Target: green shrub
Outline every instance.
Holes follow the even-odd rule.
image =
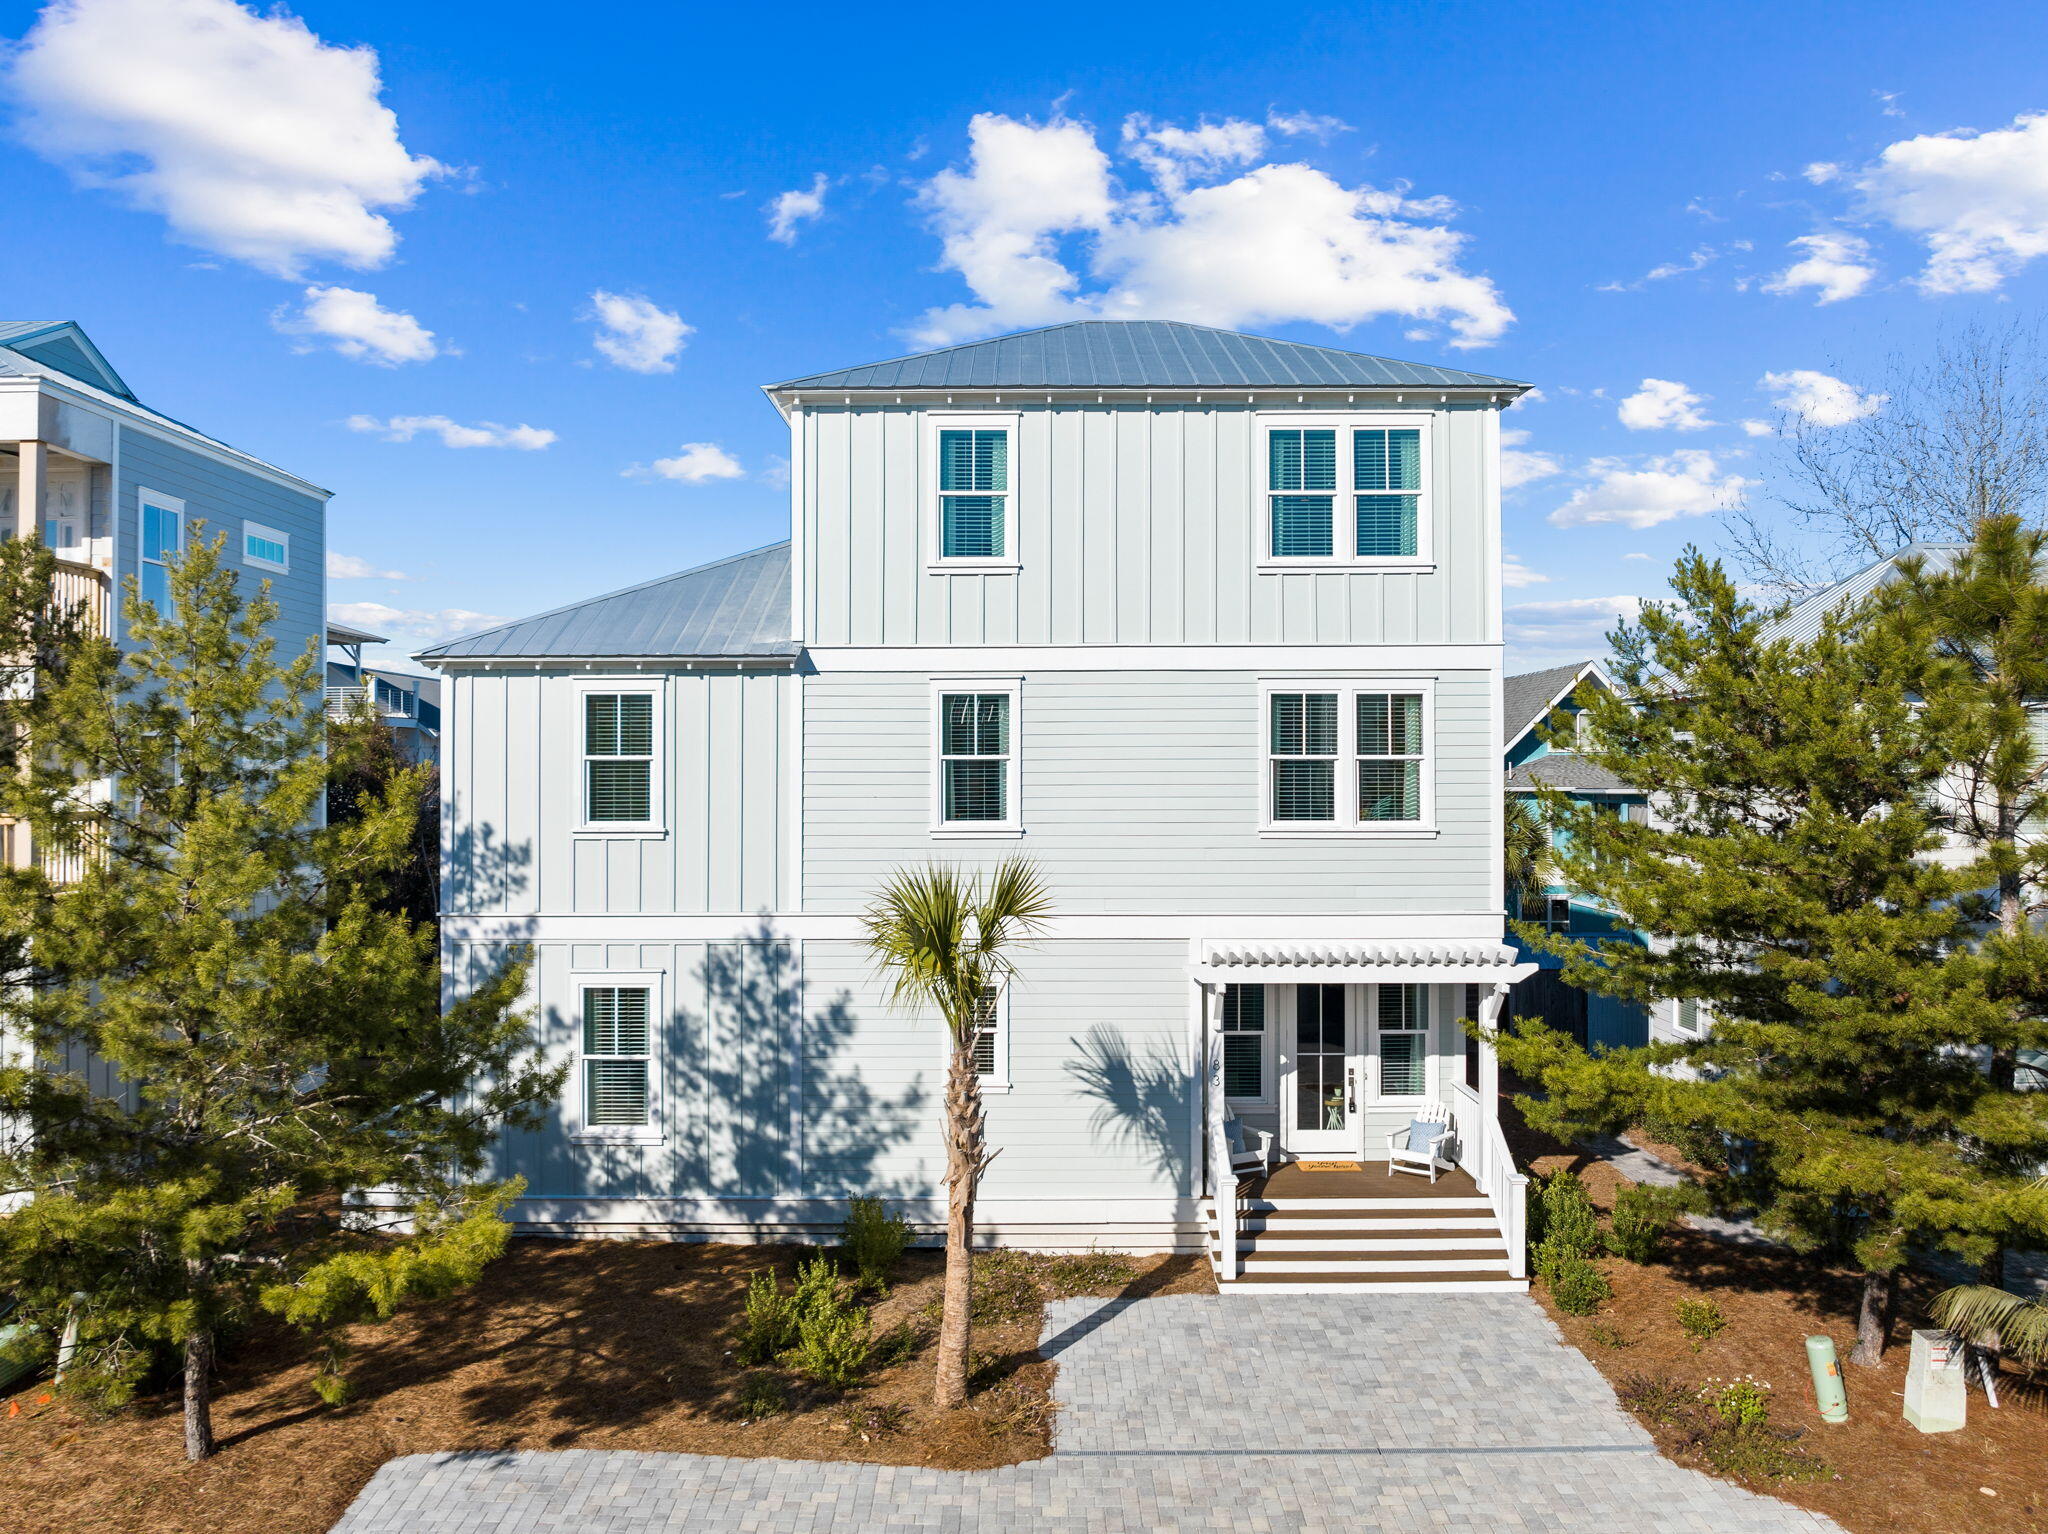
[[[1602,1346],[1618,1350],[1623,1350],[1636,1345],[1637,1339],[1629,1336],[1616,1327],[1598,1323],[1588,1326],[1587,1332],[1589,1339]]]
[[[1616,1388],[1617,1398],[1624,1408],[1661,1425],[1670,1425],[1690,1420],[1697,1411],[1697,1391],[1682,1382],[1662,1376],[1639,1373],[1632,1373],[1622,1377]]]
[[[796,1341],[798,1316],[793,1298],[782,1292],[771,1270],[759,1270],[750,1277],[743,1318],[736,1341],[735,1351],[740,1363],[751,1366],[770,1364]]]
[[[832,1260],[821,1253],[810,1261],[799,1266],[797,1280],[790,1300],[796,1324],[800,1327],[805,1318],[815,1314],[836,1314],[845,1307],[839,1274]]]
[[[1607,1278],[1586,1257],[1574,1255],[1563,1259],[1555,1265],[1548,1279],[1553,1300],[1566,1313],[1576,1315],[1591,1315],[1612,1294]]]
[[[1601,1242],[1595,1208],[1580,1178],[1570,1171],[1559,1171],[1546,1180],[1543,1189],[1542,1243],[1557,1253],[1588,1256],[1599,1249]]]
[[[841,1240],[845,1254],[854,1267],[861,1288],[880,1294],[887,1291],[890,1273],[915,1238],[908,1221],[888,1211],[883,1199],[857,1196],[850,1198]]]
[[[1652,1260],[1665,1235],[1678,1216],[1679,1206],[1671,1190],[1639,1186],[1626,1189],[1616,1197],[1605,1245],[1611,1253],[1633,1263],[1642,1264]]]
[[[1732,1427],[1743,1428],[1760,1425],[1768,1420],[1772,1396],[1770,1384],[1746,1375],[1727,1382],[1711,1379],[1698,1388],[1697,1399],[1720,1422]]]
[[[742,1384],[734,1408],[736,1415],[746,1421],[761,1420],[778,1414],[788,1408],[787,1394],[782,1384],[769,1374],[750,1375]]]
[[[1721,1423],[1699,1434],[1695,1446],[1708,1464],[1721,1473],[1744,1481],[1809,1481],[1829,1478],[1832,1468],[1819,1457],[1795,1445],[1794,1434],[1769,1428],[1764,1423],[1739,1428]]]
[[[876,1437],[890,1436],[900,1432],[909,1424],[911,1414],[908,1408],[899,1404],[864,1403],[848,1411],[842,1419],[848,1430],[859,1434],[864,1442]]]
[[[812,1309],[800,1315],[798,1343],[785,1357],[792,1369],[821,1385],[843,1388],[855,1384],[870,1362],[874,1345],[868,1311],[835,1298],[831,1305]]]
[[[1693,1351],[1698,1353],[1705,1343],[1720,1333],[1727,1325],[1727,1318],[1713,1301],[1701,1299],[1685,1299],[1677,1302],[1675,1313],[1680,1328],[1689,1340]]]

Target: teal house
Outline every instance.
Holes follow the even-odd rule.
[[[1576,800],[1633,820],[1648,815],[1648,794],[1577,752],[1569,743],[1545,741],[1545,722],[1560,714],[1577,722],[1581,713],[1571,700],[1583,683],[1614,692],[1614,683],[1596,659],[1503,678],[1504,761],[1507,793],[1533,802],[1539,784],[1565,790]],[[1509,939],[1539,971],[1516,984],[1509,1000],[1515,1017],[1540,1017],[1569,1030],[1581,1045],[1591,1048],[1636,1047],[1649,1041],[1649,1018],[1645,1006],[1591,994],[1563,982],[1557,957],[1530,949],[1509,932]],[[1548,886],[1539,909],[1520,909],[1523,903],[1509,893],[1510,913],[1541,924],[1550,931],[1593,941],[1642,942],[1646,939],[1588,897],[1559,883]]]

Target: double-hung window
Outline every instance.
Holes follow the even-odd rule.
[[[1007,986],[985,986],[980,991],[976,1003],[974,1029],[970,1047],[975,1072],[983,1089],[1008,1087],[1009,1081],[1009,1043]]]
[[[1013,833],[1020,829],[1015,718],[1019,696],[1015,681],[1000,683],[963,682],[934,684],[936,739],[934,830],[970,834]]]
[[[1262,984],[1230,985],[1224,988],[1221,1013],[1222,1065],[1226,1100],[1243,1102],[1266,1102],[1266,989]]]
[[[1269,831],[1427,832],[1433,815],[1430,749],[1431,691],[1428,682],[1395,684],[1359,682],[1275,683],[1263,688],[1265,754],[1263,828]]]
[[[140,557],[139,583],[141,596],[156,607],[160,615],[168,616],[172,607],[168,569],[182,551],[184,524],[184,501],[145,490],[140,495]]]
[[[1380,1070],[1379,1096],[1386,1098],[1427,1097],[1428,1093],[1428,1015],[1425,987],[1411,984],[1382,984],[1377,987],[1376,1024]]]
[[[1266,424],[1263,461],[1267,561],[1280,566],[1301,562],[1328,564],[1420,564],[1428,557],[1425,426],[1321,416]]]
[[[1009,569],[1017,565],[1013,467],[1016,416],[976,416],[934,417],[930,424],[935,489],[934,566]]]
[[[584,823],[592,829],[647,829],[655,826],[661,817],[656,764],[656,698],[652,692],[597,689],[582,692],[582,721]]]
[[[647,985],[586,985],[581,988],[581,1080],[583,1129],[598,1134],[647,1131],[655,1126],[652,1080],[652,987]]]
[[[1704,1035],[1707,1012],[1702,1003],[1695,998],[1681,998],[1675,1002],[1675,1024],[1679,1033],[1688,1037],[1696,1038]]]

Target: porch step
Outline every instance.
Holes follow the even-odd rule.
[[[1414,1293],[1447,1294],[1525,1294],[1529,1288],[1528,1280],[1513,1278],[1503,1269],[1495,1272],[1410,1274],[1279,1274],[1243,1275],[1233,1282],[1218,1285],[1221,1293],[1243,1295],[1301,1295],[1355,1292],[1380,1295]]]
[[[1270,1214],[1241,1216],[1237,1223],[1239,1231],[1268,1232],[1278,1236],[1323,1232],[1380,1234],[1407,1231],[1447,1232],[1498,1232],[1498,1221],[1490,1214],[1443,1214],[1414,1217],[1279,1211]],[[1214,1228],[1213,1214],[1208,1222]]]
[[[1342,1256],[1279,1256],[1255,1253],[1241,1260],[1241,1272],[1249,1276],[1268,1273],[1327,1274],[1401,1273],[1411,1274],[1505,1271],[1504,1251],[1463,1255],[1428,1252],[1405,1258],[1377,1258]]]
[[[1492,1253],[1505,1259],[1505,1239],[1495,1232],[1490,1239],[1483,1235],[1416,1236],[1412,1235],[1385,1237],[1375,1235],[1310,1233],[1299,1236],[1277,1236],[1267,1232],[1238,1239],[1238,1251],[1294,1257],[1325,1253],[1377,1254],[1394,1255],[1413,1252],[1457,1253],[1461,1254]]]
[[[1239,1214],[1304,1213],[1345,1213],[1417,1215],[1436,1212],[1491,1215],[1491,1205],[1485,1197],[1446,1196],[1422,1198],[1249,1198],[1238,1201]],[[1203,1209],[1213,1220],[1215,1208],[1213,1200],[1204,1200]]]

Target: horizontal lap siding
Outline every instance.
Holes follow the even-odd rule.
[[[694,673],[662,674],[665,837],[580,835],[582,782],[580,691],[570,674],[455,674],[444,716],[444,781],[450,809],[445,901],[450,915],[761,912],[779,907],[788,855],[790,776],[794,769],[790,676],[784,673]],[[618,677],[623,686],[640,685],[652,672]]]
[[[1432,420],[1434,573],[1260,573],[1264,511],[1258,419],[1245,408],[1023,406],[1013,458],[1012,528],[1021,569],[1003,574],[930,574],[930,468],[918,411],[908,408],[821,410],[805,414],[802,524],[810,642],[821,645],[1325,643],[1474,643],[1495,639],[1492,530],[1497,515],[1487,408],[1417,411]]]
[[[855,910],[889,867],[933,857],[975,862],[1022,850],[1040,863],[1062,908],[1073,912],[1491,910],[1496,853],[1490,835],[1499,774],[1486,672],[1445,672],[1436,687],[1435,774],[1439,835],[1429,840],[1275,839],[1258,835],[1263,744],[1257,675],[1249,673],[1027,673],[1017,729],[1024,837],[1005,842],[930,836],[932,692],[923,677],[827,673],[806,682],[805,908],[816,911]]]

